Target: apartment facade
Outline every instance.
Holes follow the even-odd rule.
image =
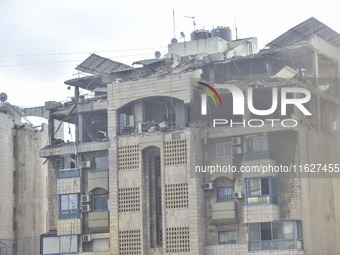
[[[76,68],[92,75],[87,77],[64,82],[75,88],[75,98],[64,104],[48,101],[45,107],[50,110],[49,145],[40,150],[40,156],[49,160],[49,231],[41,236],[41,254],[95,254],[99,255],[120,254],[298,254],[338,254],[339,198],[340,184],[338,155],[340,150],[339,135],[339,63],[340,59],[339,34],[312,17],[268,44],[266,49],[258,52],[255,37],[230,42],[227,38],[205,36],[202,31],[196,31],[200,37],[188,42],[170,44],[167,58],[137,61],[144,67],[134,68],[93,54]],[[55,137],[56,120],[75,125],[75,142],[66,142]],[[236,113],[239,105],[235,90],[244,96],[242,114]],[[216,93],[213,98],[205,97],[206,88],[213,89],[208,93]],[[91,96],[79,94],[81,88],[92,92]]]

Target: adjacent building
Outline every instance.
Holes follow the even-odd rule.
[[[22,109],[5,102],[7,97],[5,93],[1,93],[0,98],[2,102],[0,102],[0,207],[0,254],[5,255],[28,254],[40,254],[40,235],[48,230],[47,224],[48,212],[48,200],[47,195],[48,189],[47,182],[48,170],[47,165],[43,164],[45,160],[39,157],[40,148],[48,143],[47,124],[37,127],[21,122],[21,117],[25,117],[27,111],[28,115],[38,115],[43,116],[43,108]]]
[[[93,54],[76,68],[80,71],[90,73],[86,77],[69,80],[64,83],[75,88],[75,97],[67,103],[47,102],[45,106],[49,112],[49,144],[40,150],[40,156],[48,160],[49,213],[48,224],[49,231],[41,236],[41,254],[85,254],[90,255],[129,254],[240,254],[287,254],[296,255],[339,254],[339,213],[340,175],[338,155],[340,151],[339,112],[339,87],[340,35],[314,18],[310,18],[267,44],[265,49],[258,51],[256,37],[232,41],[229,28],[219,27],[210,32],[201,30],[193,32],[191,41],[178,43],[174,38],[165,57],[134,62],[143,67],[135,68]],[[58,127],[56,120],[75,126],[75,142],[58,139],[54,135]],[[236,102],[235,90],[245,96],[243,107]],[[244,108],[243,114],[234,114],[238,107]],[[87,90],[89,94],[80,94],[80,89]],[[292,101],[304,102],[294,107]],[[205,97],[204,89],[213,97]],[[310,97],[302,91],[310,91]]]

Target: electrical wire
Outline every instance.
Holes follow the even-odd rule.
[[[5,58],[16,57],[29,57],[48,56],[52,56],[67,55],[86,54],[91,54],[94,52],[98,53],[113,52],[135,51],[146,50],[150,50],[159,49],[163,48],[164,49],[168,47],[153,47],[151,48],[143,48],[127,49],[111,50],[93,51],[74,52],[69,52],[51,53],[42,53],[26,54],[8,55],[4,55],[0,56],[1,57]]]
[[[83,59],[79,60],[79,59],[77,60],[67,60],[59,61],[43,62],[33,63],[17,64],[13,64],[1,65],[0,68],[18,67],[31,66],[42,65],[59,64],[69,63],[76,62],[82,62],[85,60]],[[145,53],[140,53],[142,54],[123,55],[119,56],[114,56],[110,58],[116,58],[131,57],[136,56],[145,55]]]

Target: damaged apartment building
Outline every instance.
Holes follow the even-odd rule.
[[[239,254],[331,255],[339,254],[340,198],[339,159],[339,91],[340,35],[313,17],[289,30],[266,45],[265,49],[259,51],[256,38],[231,40],[231,30],[226,27],[217,27],[211,31],[199,30],[193,32],[191,41],[181,42],[173,39],[164,58],[147,59],[135,62],[133,67],[92,54],[75,69],[87,75],[66,81],[66,85],[75,89],[74,98],[66,103],[46,102],[45,107],[49,112],[49,145],[41,149],[40,156],[49,160],[49,231],[41,235],[41,254],[85,254],[89,255],[176,254]],[[233,114],[236,103],[229,85],[236,87],[248,100],[250,90],[253,108],[264,111],[272,108],[275,100],[278,107],[265,116],[245,105],[243,114]],[[65,141],[54,136],[59,127],[56,122],[68,123],[75,126],[75,141]],[[291,167],[291,172],[241,172],[237,170],[271,165]],[[311,98],[298,107],[290,104],[283,110],[283,100],[302,100],[304,94],[288,92],[293,88],[309,90]],[[227,166],[238,171],[206,171],[210,166]],[[325,171],[307,171],[314,163],[314,168],[320,165]],[[204,98],[205,90],[217,96]],[[224,125],[213,125],[222,118]],[[201,113],[206,98],[205,115]],[[303,114],[304,106],[310,114]]]

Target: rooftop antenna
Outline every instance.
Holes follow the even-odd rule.
[[[195,21],[195,17],[193,16],[182,16],[185,18],[191,18],[193,20],[194,30],[195,31],[196,31],[196,27],[197,23]]]
[[[173,9],[173,23],[174,35],[174,39],[176,37],[175,28],[175,12]]]
[[[236,22],[236,18],[234,18],[235,28],[236,41],[238,38],[237,27]]]

